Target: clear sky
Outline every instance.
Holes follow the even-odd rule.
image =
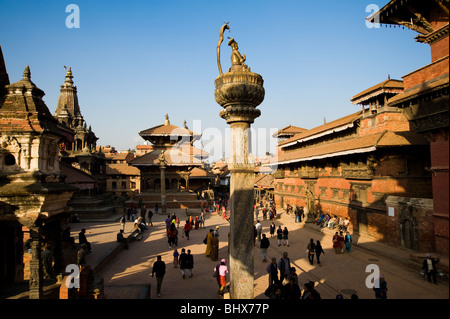
[[[254,126],[258,139],[269,138],[270,132],[291,125],[309,129],[344,116],[357,111],[361,108],[350,103],[352,96],[390,77],[396,80],[431,61],[429,46],[414,41],[416,34],[408,29],[394,28],[367,28],[365,18],[371,14],[365,10],[370,5],[384,6],[389,0],[332,0],[314,1],[294,0],[206,1],[156,0],[99,1],[85,0],[54,1],[48,0],[0,0],[0,41],[11,83],[20,80],[25,66],[30,65],[33,82],[46,93],[44,99],[51,113],[55,112],[60,86],[64,81],[64,65],[72,68],[81,110],[85,120],[99,138],[97,145],[111,145],[120,150],[134,148],[145,141],[138,135],[139,131],[164,123],[164,114],[169,113],[171,124],[182,126],[185,119],[189,128],[205,134],[204,147],[215,157],[221,157],[223,151],[228,153],[228,145],[222,142],[222,151],[212,144],[211,132],[221,135],[226,141],[228,124],[219,117],[220,106],[214,100],[214,81],[218,74],[216,51],[220,27],[229,20],[230,32],[226,31],[221,48],[221,61],[224,72],[229,69],[231,48],[227,46],[228,36],[235,38],[252,71],[263,75],[266,93],[265,100],[260,106],[261,116],[255,120]],[[66,12],[66,6],[72,3],[78,6],[80,14],[80,28],[67,28],[66,19],[72,12]],[[254,153],[261,155],[268,150],[261,146]]]

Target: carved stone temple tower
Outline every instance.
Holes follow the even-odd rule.
[[[219,70],[220,74],[215,81],[215,98],[217,103],[224,108],[220,112],[220,116],[225,119],[230,126],[231,150],[228,166],[231,172],[229,205],[231,210],[230,227],[230,294],[232,299],[252,299],[254,295],[253,229],[254,173],[255,164],[250,151],[251,138],[250,133],[250,126],[261,113],[256,107],[263,102],[265,94],[261,75],[251,72],[249,67],[245,63],[246,55],[241,55],[238,50],[238,46],[233,38],[227,44],[232,47],[231,66],[228,73],[222,73],[220,62],[220,45],[223,39],[223,31],[229,27],[227,23],[221,28],[220,37],[217,49]]]
[[[0,81],[3,77],[0,89],[0,242],[3,258],[0,258],[0,282],[10,284],[29,280],[29,299],[40,299],[43,295],[44,275],[40,244],[45,243],[52,246],[55,263],[54,268],[56,273],[62,273],[64,268],[62,254],[62,227],[70,210],[66,205],[76,189],[65,183],[60,168],[58,156],[60,142],[73,138],[73,131],[56,121],[49,111],[43,99],[44,93],[31,80],[31,69],[27,66],[24,71],[22,80],[9,84],[0,49]],[[31,253],[22,248],[29,238]]]

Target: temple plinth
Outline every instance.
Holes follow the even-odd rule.
[[[229,264],[230,280],[230,298],[235,299],[252,299],[254,295],[253,224],[254,171],[255,165],[250,150],[251,137],[250,132],[250,126],[261,113],[256,107],[264,100],[265,92],[261,75],[251,72],[249,67],[245,63],[245,55],[241,56],[237,49],[237,44],[232,38],[229,43],[233,50],[231,60],[232,65],[228,73],[222,73],[215,79],[215,98],[217,103],[224,108],[220,112],[220,116],[225,119],[230,126],[231,151],[228,161],[228,166],[231,172],[229,205],[230,209],[230,260]],[[220,61],[218,61],[220,71]]]

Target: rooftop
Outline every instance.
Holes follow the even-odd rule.
[[[388,79],[384,81],[367,89],[360,93],[359,93],[352,98],[351,101],[354,104],[363,104],[374,97],[387,93],[394,94],[402,93],[404,88],[402,80]]]
[[[324,124],[314,128],[298,134],[287,140],[278,144],[282,148],[295,145],[304,141],[314,139],[326,135],[334,133],[338,131],[347,129],[354,126],[354,123],[360,119],[362,115],[361,111],[354,113]]]

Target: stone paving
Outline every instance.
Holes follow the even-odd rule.
[[[284,251],[288,252],[292,265],[296,268],[301,288],[303,283],[314,280],[317,290],[323,299],[333,299],[341,293],[346,300],[352,293],[356,293],[360,299],[374,299],[374,292],[365,285],[368,274],[366,267],[370,264],[378,265],[388,284],[388,299],[449,299],[448,279],[438,281],[438,285],[429,283],[418,275],[418,268],[414,269],[406,262],[411,251],[391,247],[362,237],[354,238],[352,250],[348,253],[336,255],[332,246],[332,231],[321,229],[311,224],[295,223],[293,218],[286,214],[280,214],[280,218],[275,220],[276,228],[280,225],[289,229],[289,247],[283,245],[278,248],[276,238],[270,239],[271,245],[268,251],[268,262],[261,262],[258,239],[254,251],[255,299],[267,299],[264,293],[268,285],[268,278],[266,267],[271,257],[280,258]],[[97,272],[104,278],[105,293],[106,299],[137,299],[147,284],[151,284],[151,298],[172,299],[217,299],[217,284],[212,275],[213,269],[217,263],[204,255],[205,246],[202,242],[209,228],[220,227],[219,259],[228,258],[228,241],[229,223],[215,213],[208,213],[205,229],[191,230],[189,241],[184,237],[182,228],[186,219],[185,211],[178,209],[168,210],[168,214],[175,212],[180,219],[179,239],[177,248],[180,253],[182,248],[189,249],[194,256],[194,277],[183,279],[179,268],[173,266],[173,249],[169,248],[165,232],[165,219],[167,215],[154,215],[153,225],[145,232],[141,241],[131,242],[129,249],[123,250]],[[98,221],[71,224],[72,234],[78,241],[78,233],[81,228],[87,228],[86,236],[92,245],[93,253],[87,256],[87,261],[95,269],[110,251],[117,246],[116,235],[120,228],[119,221],[105,222]],[[157,255],[161,255],[166,264],[167,271],[163,281],[161,298],[156,296],[156,279],[151,277],[151,271]],[[321,257],[322,266],[310,265],[307,259],[306,248],[310,238],[321,241],[325,253]],[[264,233],[270,238],[269,231],[270,220],[262,221]],[[129,235],[133,230],[133,223],[127,222],[124,235]]]

